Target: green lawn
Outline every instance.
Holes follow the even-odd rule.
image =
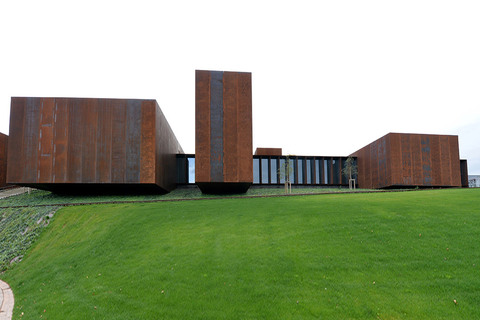
[[[150,319],[480,319],[480,188],[426,191],[370,194],[348,194],[271,198],[235,199],[68,207],[57,211],[52,221],[22,261],[0,277],[10,284],[16,296],[14,319]]]

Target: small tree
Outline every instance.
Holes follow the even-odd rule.
[[[345,177],[349,179],[349,189],[352,189],[352,185],[353,185],[353,189],[355,189],[356,181],[354,177],[358,174],[358,169],[354,159],[352,157],[348,157],[342,170],[342,172]]]
[[[278,170],[281,178],[284,178],[285,184],[285,193],[291,193],[291,186],[290,175],[293,170],[293,167],[291,162],[290,161],[289,156],[286,156],[285,163],[281,165],[280,166]]]

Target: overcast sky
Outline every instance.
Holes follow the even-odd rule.
[[[8,133],[10,96],[91,97],[157,99],[185,152],[195,153],[195,95],[194,77],[196,69],[252,72],[253,98],[253,147],[282,147],[285,154],[310,155],[347,155],[389,132],[448,134],[459,135],[460,157],[468,159],[470,174],[480,174],[480,1],[427,1],[423,0],[381,1],[169,1],[27,1],[2,1],[0,9],[0,132]]]

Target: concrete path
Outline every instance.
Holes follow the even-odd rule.
[[[4,281],[0,280],[0,320],[11,320],[13,315],[13,305],[15,301],[13,298],[13,292],[9,285]]]
[[[10,320],[12,319],[14,303],[14,298],[13,293],[9,285],[5,282],[1,280],[0,281],[0,320]]]
[[[29,188],[21,187],[15,187],[17,188],[6,189],[2,191],[0,191],[0,199],[6,198],[17,195],[27,192]]]

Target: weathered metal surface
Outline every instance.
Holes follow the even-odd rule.
[[[172,131],[155,100],[117,99],[51,98],[12,98],[10,125],[10,134],[13,143],[9,146],[8,153],[7,183],[36,187],[57,191],[63,191],[96,188],[106,191],[113,190],[115,184],[115,190],[128,190],[129,186],[154,191],[169,191],[175,187],[175,154],[183,152]]]
[[[201,71],[197,70],[195,76],[195,121],[196,125],[195,132],[195,180],[198,182],[210,182],[210,85],[211,79],[209,71]]]
[[[254,155],[269,156],[281,156],[282,154],[282,148],[256,148]]]
[[[223,72],[213,71],[211,73],[210,96],[210,182],[224,182],[224,178],[223,174],[224,164],[223,153],[224,155],[224,138],[223,131],[224,119],[223,78]],[[228,115],[228,110],[225,111]]]
[[[237,113],[239,100],[238,92],[239,84],[238,73],[226,72],[223,79],[224,85],[224,92],[223,96],[224,100],[224,120],[222,124],[223,128],[222,131],[225,137],[224,154],[224,163],[228,165],[222,168],[224,171],[224,182],[237,182],[240,168],[238,160],[240,147],[238,142],[243,141],[237,137],[240,129],[238,121],[239,119],[239,114]]]
[[[155,165],[152,166],[155,170],[155,183],[160,186],[162,186],[167,190],[172,190],[176,188],[176,154],[184,153],[163,113],[156,102],[154,100],[155,122],[155,142],[156,140],[155,149]]]
[[[460,163],[457,136],[441,135],[413,134],[390,133],[352,154],[358,158],[359,187],[366,188],[410,187],[414,186],[425,187],[456,187],[461,185],[460,176]]]
[[[4,134],[0,133],[0,187],[2,187],[6,186],[7,161],[8,140],[8,136]]]
[[[252,156],[253,150],[252,139],[252,84],[251,73],[237,73],[238,78],[237,109],[237,132],[235,135],[231,134],[228,143],[234,143],[233,136],[236,136],[237,146],[237,156],[236,161],[232,160],[231,164],[227,162],[228,168],[235,166],[237,166],[238,170],[237,177],[233,176],[230,181],[241,181],[247,183],[252,183],[252,175],[253,169]]]
[[[236,185],[245,192],[252,181],[252,110],[251,73],[207,71],[196,70],[196,157],[195,166],[196,182],[204,192],[224,192],[234,191]]]
[[[469,186],[468,171],[468,167],[467,160],[463,159],[460,160],[461,178],[461,184],[463,188],[468,188]]]

